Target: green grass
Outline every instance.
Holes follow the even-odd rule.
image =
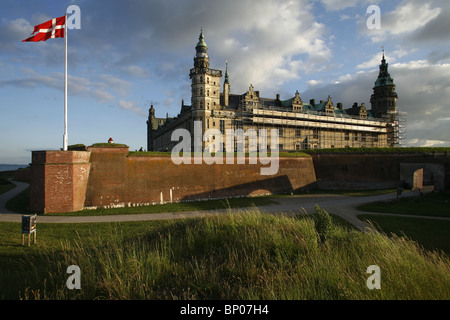
[[[376,215],[360,215],[359,218],[366,221],[372,221],[374,225],[381,229],[387,234],[393,233],[399,236],[405,236],[419,243],[425,248],[429,250],[441,250],[450,256],[450,221],[418,218]]]
[[[243,197],[241,198],[234,198],[186,202],[162,204],[158,204],[147,206],[128,207],[118,208],[103,208],[88,210],[84,210],[73,212],[50,213],[44,214],[47,216],[89,216],[112,215],[141,214],[173,212],[198,211],[205,210],[215,210],[233,208],[238,208],[276,204],[276,201],[268,197]],[[28,207],[30,192],[30,188],[27,188],[26,190],[9,200],[6,204],[6,208],[11,211],[26,214],[34,213],[29,210]]]
[[[129,154],[130,157],[171,157],[173,153],[169,152],[144,151],[130,151]],[[302,152],[281,152],[277,154],[280,157],[309,157],[310,155],[306,153]],[[253,153],[251,154],[247,152],[248,153],[244,153],[245,157],[249,157],[251,155],[255,156],[259,156],[259,154],[257,153]],[[194,157],[196,154],[202,157],[203,153],[198,153],[191,152],[191,156]],[[225,158],[226,156],[230,154],[231,153],[223,153],[223,157]],[[237,156],[237,152],[235,152],[231,154],[235,157]],[[268,152],[264,155],[271,156],[271,152]],[[215,153],[211,153],[211,156],[215,156]]]
[[[450,260],[437,252],[426,252],[415,243],[404,238],[387,236],[379,232],[363,233],[334,224],[324,244],[319,244],[313,221],[310,217],[298,218],[260,213],[256,208],[247,211],[204,218],[161,222],[77,225],[54,226],[38,224],[38,244],[25,247],[18,245],[20,236],[17,224],[0,223],[6,234],[0,235],[1,264],[0,277],[1,298],[50,299],[278,299],[284,300],[297,299],[450,299]],[[82,277],[82,290],[69,290],[64,286],[67,279],[66,268],[73,264],[80,266]],[[367,267],[375,264],[381,268],[381,290],[369,290],[366,285]]]
[[[333,190],[315,189],[311,189],[313,190],[303,191],[298,191],[293,194],[299,195],[318,194],[334,194],[346,196],[357,197],[362,197],[380,195],[384,194],[395,193],[397,189],[384,189],[362,190]]]
[[[14,188],[16,186],[12,182],[1,176],[0,177],[0,194],[2,194]]]
[[[116,208],[102,208],[91,210],[84,210],[75,212],[71,212],[47,214],[45,215],[70,216],[87,216],[110,215],[137,214],[159,213],[172,212],[198,211],[207,210],[215,210],[233,208],[237,208],[269,205],[278,203],[270,198],[258,197],[250,198],[234,198],[186,202],[162,204],[158,204],[147,206]]]
[[[30,192],[30,186],[23,191],[12,198],[6,202],[5,206],[9,211],[25,214],[35,213],[29,210]]]
[[[399,214],[430,216],[441,217],[450,217],[450,195],[443,193],[428,193],[423,196],[423,201],[419,195],[412,197],[405,197],[398,200],[379,202],[375,202],[361,205],[357,207],[358,210],[370,212],[390,213]]]
[[[91,147],[100,147],[117,148],[128,148],[129,146],[125,145],[127,144],[111,143],[95,143],[90,146]]]
[[[422,153],[420,154],[435,153],[450,153],[450,147],[378,147],[355,147],[353,148],[330,148],[318,149],[304,150],[305,153],[312,154],[338,153]]]

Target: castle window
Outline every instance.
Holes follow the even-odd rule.
[[[295,129],[295,133],[296,137],[301,137],[301,129]]]
[[[314,128],[316,129],[313,129],[313,139],[318,139],[319,137],[319,133],[318,129]]]
[[[349,138],[350,134],[349,132],[345,132],[345,139],[346,141],[350,140],[350,136]]]

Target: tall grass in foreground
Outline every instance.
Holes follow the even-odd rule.
[[[12,272],[24,272],[26,286],[20,291],[20,297],[27,299],[294,299],[450,299],[450,263],[448,258],[435,252],[425,252],[412,241],[397,237],[391,238],[378,232],[364,233],[333,225],[324,243],[319,242],[313,218],[296,218],[263,214],[256,209],[200,219],[182,220],[130,240],[123,240],[119,230],[112,230],[113,238],[81,240],[71,244],[64,243],[60,251],[44,251],[39,255],[20,262]],[[67,290],[66,285],[66,268],[73,263],[81,268],[81,290]],[[369,290],[365,284],[369,275],[366,271],[369,265],[378,265],[381,270],[381,290]]]

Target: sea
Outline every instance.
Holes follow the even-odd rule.
[[[7,171],[12,171],[16,170],[20,168],[24,168],[28,167],[28,165],[24,165],[10,164],[0,164],[0,172]]]

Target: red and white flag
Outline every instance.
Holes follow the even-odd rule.
[[[33,34],[37,32],[38,33],[22,41],[23,42],[32,42],[45,41],[51,38],[57,38],[61,37],[64,38],[66,16],[61,16],[63,17],[53,18],[53,19],[38,25],[34,27]]]

